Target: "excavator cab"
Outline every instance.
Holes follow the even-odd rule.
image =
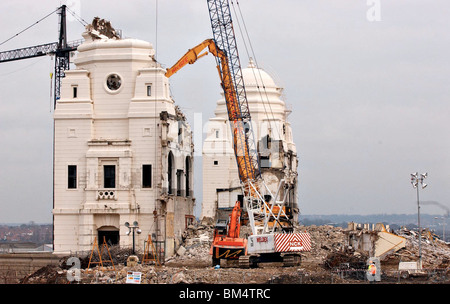
[[[227,236],[228,225],[228,221],[224,219],[220,219],[218,220],[217,220],[214,231],[214,237],[219,236]]]

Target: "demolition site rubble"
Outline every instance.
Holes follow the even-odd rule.
[[[59,266],[46,266],[23,278],[19,283],[26,284],[59,284],[68,283],[91,284],[126,284],[127,272],[141,272],[141,284],[317,284],[336,284],[367,283],[365,277],[366,263],[369,256],[360,250],[353,248],[348,244],[348,231],[344,228],[325,225],[319,226],[295,226],[297,232],[308,232],[311,237],[311,252],[303,252],[300,266],[286,267],[273,263],[251,269],[227,268],[212,265],[210,251],[213,234],[213,225],[197,223],[186,228],[176,255],[165,260],[161,266],[154,262],[147,263],[127,264],[127,258],[132,254],[130,249],[110,248],[113,263],[104,263],[102,268],[98,263],[88,269],[89,255],[80,258],[79,280],[74,280],[73,270],[67,263],[67,258],[61,259]],[[406,239],[406,246],[381,258],[381,283],[450,283],[450,244],[437,240],[422,239],[422,248],[423,270],[409,274],[399,271],[399,262],[418,261],[418,235],[414,232],[403,229],[395,233]],[[143,253],[136,253],[141,261]],[[245,234],[245,226],[241,232]]]

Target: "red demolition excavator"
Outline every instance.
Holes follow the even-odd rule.
[[[241,216],[241,206],[239,201],[237,201],[230,215],[228,220],[218,220],[215,227],[213,241],[210,251],[213,265],[220,265],[220,261],[227,262],[238,262],[240,256],[247,254],[247,239],[239,237],[241,224],[240,222]]]

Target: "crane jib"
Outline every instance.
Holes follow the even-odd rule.
[[[249,181],[255,181],[260,175],[260,171],[258,159],[250,123],[251,119],[250,112],[248,106],[236,42],[229,5],[227,0],[207,0],[212,30],[216,48],[221,51],[217,52],[219,62],[218,66],[226,101],[228,116],[232,129],[234,147],[240,180],[245,185]]]

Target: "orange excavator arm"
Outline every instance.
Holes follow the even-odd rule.
[[[229,119],[232,128],[234,141],[234,147],[239,174],[242,183],[247,184],[248,181],[254,181],[257,176],[257,169],[252,161],[246,139],[246,130],[241,116],[241,112],[231,74],[227,55],[221,50],[217,46],[213,39],[207,39],[188,51],[185,55],[178,60],[177,63],[167,70],[165,76],[170,77],[186,65],[195,63],[200,58],[207,55],[208,51],[201,53],[208,46],[209,52],[220,59],[220,66],[217,66],[225,96]],[[246,192],[251,192],[255,191],[252,187],[245,187]],[[250,195],[253,193],[245,193]]]
[[[240,222],[241,210],[240,203],[241,202],[237,201],[234,208],[233,209],[231,215],[230,213],[230,218],[228,232],[228,236],[234,238],[239,238],[240,230]]]
[[[193,48],[188,50],[188,52],[182,57],[170,68],[166,70],[165,76],[169,78],[170,77],[177,72],[186,65],[195,63],[198,59],[208,54],[207,50],[204,53],[200,54],[205,48],[214,43],[211,39],[207,39],[200,44]]]

